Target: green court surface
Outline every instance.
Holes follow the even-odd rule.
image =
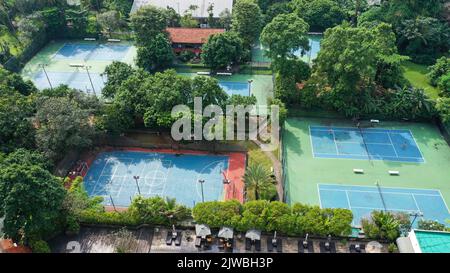
[[[438,128],[431,124],[422,123],[390,122],[382,122],[375,128],[384,129],[406,130],[410,131],[425,162],[402,162],[387,160],[352,159],[342,158],[316,158],[313,154],[312,138],[310,134],[310,126],[341,127],[354,127],[353,122],[335,119],[309,118],[291,118],[286,121],[284,130],[282,135],[285,177],[285,196],[288,203],[300,202],[309,204],[320,205],[321,201],[319,195],[319,184],[326,184],[346,186],[367,186],[374,187],[376,182],[382,187],[389,188],[420,189],[438,190],[442,196],[447,205],[450,204],[450,148],[440,133]],[[355,174],[352,169],[363,169],[365,174]],[[388,171],[400,171],[398,176],[389,175]]]
[[[267,99],[273,97],[273,83],[272,76],[268,75],[261,75],[239,74],[235,74],[231,76],[212,76],[220,82],[226,82],[247,83],[251,80],[250,89],[250,93],[256,97],[258,106],[264,109],[267,104]],[[199,76],[195,73],[178,73],[181,75],[192,77]]]
[[[125,62],[134,65],[134,59],[136,55],[136,49],[132,44],[127,42],[111,43],[100,43],[95,41],[73,40],[63,40],[61,41],[55,41],[51,42],[39,52],[26,64],[21,73],[24,78],[34,81],[38,88],[47,88],[48,81],[43,72],[42,65],[44,65],[50,81],[55,86],[63,83],[76,88],[82,85],[87,78],[87,72],[82,68],[71,67],[71,64],[81,64],[87,66],[94,82],[102,80],[100,74],[104,72],[105,68],[115,60]]]

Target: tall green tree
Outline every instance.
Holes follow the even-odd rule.
[[[397,49],[395,45],[395,36],[388,24],[381,24],[374,28],[352,27],[346,24],[327,30],[325,36],[321,43],[321,49],[315,62],[313,70],[313,76],[318,82],[323,90],[330,90],[334,107],[350,116],[359,114],[362,108],[366,107],[374,94],[374,87],[379,84],[377,75],[381,75],[388,72],[392,69],[398,67],[405,58],[397,53]],[[397,78],[389,82],[401,82],[402,78],[401,74],[397,74]]]
[[[106,98],[113,98],[117,90],[121,83],[130,77],[135,71],[131,66],[127,64],[122,62],[115,61],[107,66],[103,74],[107,76],[107,81],[102,91],[102,96]]]
[[[269,172],[266,168],[261,165],[251,165],[247,167],[244,177],[244,180],[248,194],[249,192],[254,199],[254,200],[258,200],[262,197],[266,195],[269,190],[273,187],[273,180]]]
[[[450,49],[450,28],[448,24],[437,19],[429,17],[419,17],[417,18],[403,21],[397,28],[397,41],[398,47],[401,53],[411,56],[414,61],[419,63],[430,64],[434,63],[435,59],[447,53]]]
[[[309,50],[309,41],[307,35],[310,26],[302,19],[295,14],[282,14],[277,16],[268,24],[263,28],[260,39],[263,45],[269,48],[268,55],[270,58],[276,62],[284,61],[288,58],[296,58],[294,51],[301,50],[305,51]]]
[[[333,27],[341,23],[347,18],[345,11],[333,0],[314,0],[310,1],[302,0],[295,0],[291,2],[295,13],[300,17],[304,19],[310,26],[312,31],[317,31],[322,32],[329,28]]]
[[[3,230],[6,236],[17,242],[27,243],[29,239],[34,240],[40,239],[53,233],[57,230],[58,222],[61,216],[60,212],[65,193],[60,181],[49,172],[36,165],[24,164],[26,165],[11,164],[0,168],[0,214],[5,217]]]
[[[224,33],[216,34],[209,37],[208,42],[203,45],[202,50],[202,59],[205,64],[213,69],[225,68],[229,65],[235,64],[239,63],[242,58],[243,54],[243,42],[241,38],[234,32],[230,31]]]
[[[131,22],[131,27],[135,34],[136,43],[138,47],[143,46],[147,46],[152,43],[153,39],[159,35],[159,34],[164,32],[167,26],[167,20],[166,10],[159,8],[149,5],[150,6],[145,6],[136,11],[130,18]]]
[[[73,149],[79,149],[86,148],[92,145],[92,139],[95,134],[95,129],[92,121],[93,117],[92,109],[87,109],[78,103],[73,99],[64,97],[41,98],[37,103],[36,121],[38,125],[36,137],[37,147],[49,158],[55,160],[60,159],[64,152]]]
[[[175,119],[171,117],[171,111],[174,106],[187,103],[192,98],[191,81],[189,78],[178,75],[175,70],[166,70],[165,72],[159,73],[159,72],[145,81],[141,87],[146,92],[145,97],[144,121],[146,126],[150,127],[154,126],[168,128],[172,125]]]
[[[34,112],[34,108],[28,98],[14,91],[9,94],[4,94],[0,95],[0,152],[9,152],[17,148],[33,148],[35,145],[35,138],[34,140],[35,132],[31,120]],[[5,92],[0,85],[0,93]]]
[[[174,56],[171,44],[166,34],[162,33],[158,33],[151,41],[152,42],[146,45],[147,46],[138,47],[137,52],[137,58],[136,62],[138,66],[145,69],[150,72],[159,71],[164,69],[170,66],[173,60]]]
[[[259,35],[263,23],[263,19],[261,11],[258,5],[254,1],[250,0],[238,0],[235,4],[233,8],[232,19],[232,29],[237,32],[242,39],[244,44],[244,48],[249,48],[255,41]]]
[[[221,107],[225,107],[228,97],[227,93],[219,86],[218,80],[211,77],[197,76],[192,81],[192,97],[201,97],[202,101],[203,107],[210,105],[216,105]]]

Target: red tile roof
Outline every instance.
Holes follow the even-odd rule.
[[[201,44],[206,43],[209,37],[214,34],[221,33],[225,32],[225,29],[203,28],[166,28],[167,32],[168,32],[171,39],[172,43],[197,44]]]

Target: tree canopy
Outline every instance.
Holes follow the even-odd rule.
[[[225,68],[229,65],[236,64],[240,62],[242,58],[244,49],[243,48],[243,43],[242,39],[238,35],[238,34],[232,31],[222,33],[213,35],[209,37],[208,42],[203,45],[202,50],[202,59],[205,64],[213,69]]]
[[[268,54],[271,59],[276,61],[281,59],[282,60],[289,58],[296,58],[294,52],[298,50],[302,50],[304,51],[309,50],[309,41],[307,36],[306,36],[310,26],[301,18],[294,14],[280,14],[274,18],[271,22],[264,27],[261,34],[261,41],[263,45],[269,48]]]
[[[243,41],[245,48],[249,48],[255,41],[259,35],[262,27],[263,21],[262,13],[258,5],[254,1],[250,0],[238,0],[234,5],[233,9],[232,18],[232,30],[236,31],[239,35]]]

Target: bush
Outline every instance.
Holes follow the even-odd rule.
[[[132,226],[140,224],[136,219],[134,219],[128,211],[120,212],[113,211],[111,212],[104,211],[92,209],[88,209],[80,212],[79,217],[81,223],[91,224],[108,225]]]
[[[439,81],[440,78],[450,72],[450,58],[446,57],[440,57],[442,58],[438,59],[434,65],[429,67],[430,72],[428,73],[428,77],[429,77],[431,85],[436,86],[438,85]]]
[[[68,216],[66,219],[66,229],[65,231],[66,235],[74,235],[78,234],[80,230],[80,226],[77,220],[74,216]]]
[[[166,198],[158,197],[146,198],[139,196],[134,198],[127,212],[129,213],[131,218],[137,221],[142,224],[165,225],[170,225],[184,220],[189,217],[191,213],[189,208],[182,205],[176,204],[175,199]]]
[[[422,219],[418,221],[418,228],[424,230],[440,231],[444,231],[446,230],[446,226],[436,221],[428,220],[422,220]]]
[[[390,212],[378,211],[373,211],[369,219],[362,219],[361,222],[362,228],[367,237],[371,239],[376,239],[387,240],[391,242],[395,241],[400,235],[402,227],[408,224],[405,221],[405,217],[402,215],[397,215]]]
[[[398,251],[398,248],[396,244],[394,243],[392,243],[388,245],[388,251],[389,253],[393,253]]]
[[[50,253],[51,251],[49,246],[47,242],[43,240],[34,240],[30,242],[30,246],[33,252],[36,253]]]
[[[193,217],[197,223],[209,225],[210,227],[217,228],[225,226],[237,227],[241,216],[241,211],[242,207],[240,203],[236,200],[232,200],[228,201],[215,201],[198,203],[193,210]]]
[[[438,87],[441,91],[442,96],[449,97],[450,97],[450,72],[449,72],[446,74],[439,78]]]
[[[186,51],[183,51],[179,54],[178,59],[182,62],[188,62],[195,58],[195,56],[196,56],[194,52],[188,50],[184,50]]]
[[[213,202],[207,202],[198,204],[194,207],[193,212],[194,220],[198,223],[206,224],[212,227],[230,226],[242,231],[246,231],[250,229],[257,229],[268,232],[277,231],[284,234],[292,236],[302,236],[307,233],[311,235],[322,236],[330,235],[337,236],[346,236],[351,234],[351,229],[352,215],[351,211],[344,209],[322,209],[317,206],[311,206],[299,204],[295,204],[291,207],[284,203],[276,201],[271,202],[266,200],[250,201],[241,206],[237,201]]]

